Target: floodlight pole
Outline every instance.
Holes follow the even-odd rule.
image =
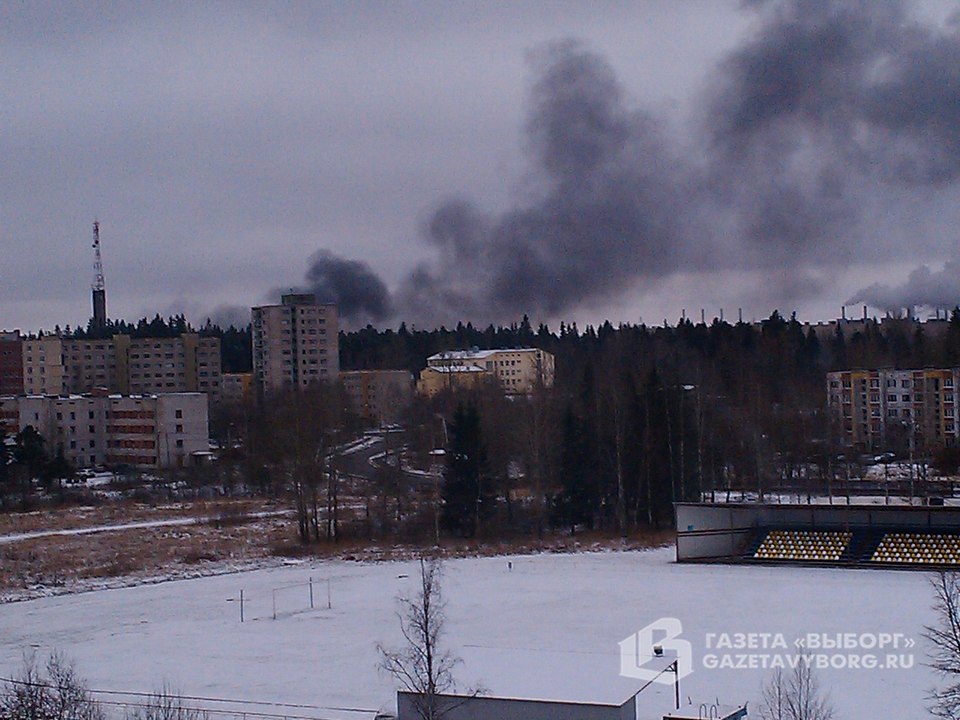
[[[672,663],[671,667],[675,674],[675,709],[680,710],[680,697],[679,672],[678,659]]]

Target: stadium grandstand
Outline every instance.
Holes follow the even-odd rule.
[[[960,507],[942,506],[916,507],[857,505],[815,505],[740,503],[682,503],[677,505],[677,561],[682,562],[723,562],[918,569],[960,569]]]

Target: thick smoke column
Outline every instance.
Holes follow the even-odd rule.
[[[605,60],[568,40],[543,49],[532,61],[539,77],[532,90],[528,135],[542,189],[540,200],[491,218],[466,200],[448,201],[437,210],[426,229],[426,239],[438,252],[434,263],[419,267],[400,288],[399,300],[403,308],[439,319],[460,315],[501,319],[527,312],[555,314],[586,300],[615,296],[640,278],[653,278],[674,272],[682,255],[683,220],[689,202],[679,162],[670,156],[656,121],[648,115],[629,111],[624,105],[621,88]]]
[[[718,65],[685,133],[651,113],[629,108],[614,72],[605,59],[571,40],[552,44],[531,55],[533,78],[526,127],[535,191],[531,199],[495,215],[462,198],[442,202],[424,227],[424,240],[435,254],[400,283],[392,304],[399,317],[424,322],[512,320],[522,314],[557,315],[585,303],[609,300],[636,286],[650,286],[680,272],[723,270],[777,270],[782,280],[763,291],[771,302],[818,290],[818,277],[848,260],[877,261],[938,248],[939,236],[918,245],[913,219],[920,211],[934,217],[956,206],[960,163],[960,38],[955,27],[940,29],[914,22],[898,2],[799,0],[747,4],[759,19],[756,32]],[[392,307],[385,287],[365,265],[322,255],[315,257],[308,278],[326,298],[344,302],[344,312],[385,319]],[[914,277],[914,285],[926,285],[921,297],[904,297],[902,305],[919,305],[944,296],[932,288],[937,272]],[[956,275],[952,263],[943,272]]]
[[[384,283],[370,268],[366,263],[339,258],[326,251],[319,251],[312,257],[306,275],[307,291],[315,294],[320,302],[337,303],[339,315],[348,321],[358,322],[365,320],[382,321],[391,315],[391,305],[389,293]]]

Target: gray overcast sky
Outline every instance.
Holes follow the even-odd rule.
[[[921,300],[953,287],[957,239],[960,138],[940,121],[958,120],[957,32],[954,3],[848,4],[849,14],[790,3],[682,2],[443,2],[181,3],[1,3],[0,18],[0,328],[29,330],[87,322],[92,274],[91,222],[100,218],[110,317],[184,311],[194,322],[272,299],[277,288],[302,286],[314,253],[364,262],[393,298],[375,312],[360,299],[356,319],[427,324],[457,316],[481,322],[516,319],[526,311],[536,320],[676,320],[681,308],[764,316],[776,307],[811,320],[834,315],[851,295],[882,307],[920,262],[932,265]],[[436,228],[451,198],[464,202],[450,229]],[[327,283],[351,283],[326,264],[317,271]],[[805,80],[789,63],[823,69]],[[870,41],[851,43],[845,31],[862,29]]]

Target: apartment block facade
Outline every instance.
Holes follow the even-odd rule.
[[[555,375],[555,362],[553,354],[537,348],[514,348],[510,349],[486,350],[473,349],[441,352],[427,358],[427,367],[421,372],[417,391],[431,396],[445,389],[472,387],[485,382],[494,381],[507,395],[529,395],[539,386],[552,387]]]
[[[267,394],[286,388],[303,388],[315,382],[335,382],[339,375],[338,308],[333,304],[318,303],[314,295],[290,293],[282,296],[280,305],[252,307],[252,346],[254,375],[258,390]]]
[[[409,406],[413,391],[413,379],[410,372],[403,370],[371,370],[367,371],[351,371],[339,373],[348,408],[368,423],[375,425],[395,423],[400,420],[404,410]]]
[[[253,396],[253,373],[249,372],[243,373],[223,373],[221,377],[221,384],[222,388],[221,397],[224,402],[237,404],[249,402]]]
[[[206,396],[200,393],[173,393],[154,395],[116,395],[14,396],[0,397],[0,432],[11,435],[31,425],[43,436],[49,453],[62,449],[66,458],[77,467],[128,465],[149,468],[173,468],[189,466],[199,461],[209,449],[208,432],[208,404]]]
[[[107,339],[86,340],[49,336],[23,340],[23,392],[30,395],[74,394],[91,392],[100,387],[121,394],[199,392],[207,394],[213,402],[219,400],[221,389],[220,339],[213,337],[202,337],[195,333],[185,333],[176,337],[164,338],[135,338],[121,334]]]
[[[24,394],[23,352],[22,348],[23,340],[18,331],[7,332],[0,330],[0,395],[11,395]]]
[[[846,445],[869,451],[896,447],[927,451],[938,448],[960,445],[960,425],[958,416],[957,389],[960,385],[960,368],[945,369],[895,370],[886,369],[833,372],[827,374],[828,405],[836,428]]]

